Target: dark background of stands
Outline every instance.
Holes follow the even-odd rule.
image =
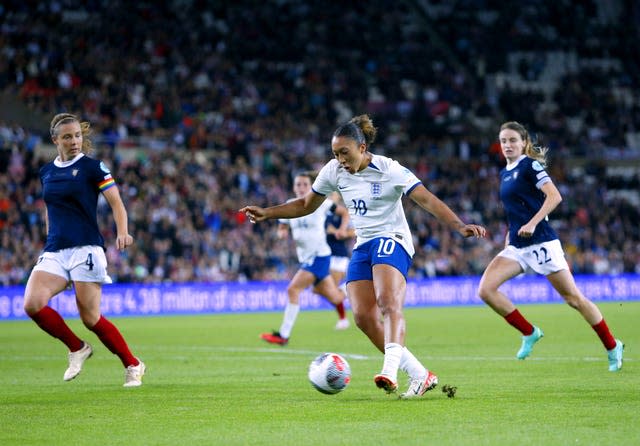
[[[414,171],[428,187],[467,220],[488,226],[488,240],[464,241],[407,200],[405,206],[417,247],[412,277],[478,275],[503,244],[506,226],[498,195],[498,173],[503,164],[496,140],[499,125],[506,120],[520,120],[550,151],[550,171],[565,200],[551,216],[575,273],[611,274],[640,272],[639,196],[640,146],[640,4],[634,0],[550,1],[288,1],[175,1],[171,2],[71,1],[8,1],[0,5],[0,285],[24,283],[44,242],[38,167],[56,156],[47,132],[52,114],[65,111],[78,114],[93,124],[95,154],[111,166],[128,210],[136,245],[122,256],[113,249],[114,227],[106,202],[100,204],[99,217],[107,241],[111,275],[119,282],[201,282],[288,279],[297,266],[292,243],[275,239],[275,223],[251,225],[236,210],[244,204],[272,205],[290,197],[292,173],[322,166],[330,157],[329,137],[336,125],[357,114],[370,113],[380,132],[372,151],[394,157]]]

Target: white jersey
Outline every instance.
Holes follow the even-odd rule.
[[[355,248],[377,237],[390,237],[399,242],[411,257],[415,252],[411,235],[402,204],[401,198],[403,194],[407,194],[422,182],[411,172],[396,161],[384,156],[374,155],[368,167],[352,175],[342,167],[336,159],[329,161],[320,171],[312,187],[313,191],[325,196],[336,190],[340,193],[349,212],[357,235]]]
[[[307,216],[291,219],[280,219],[279,222],[290,226],[292,236],[296,244],[296,250],[298,261],[302,264],[312,262],[315,257],[327,256],[331,255],[331,249],[326,240],[325,222],[327,214],[335,204],[327,198],[317,210]]]

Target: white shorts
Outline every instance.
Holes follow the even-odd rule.
[[[516,248],[510,244],[497,255],[517,261],[525,272],[529,269],[545,276],[565,269],[569,269],[560,240],[556,239],[554,240],[522,248]]]
[[[61,250],[54,252],[45,252],[39,257],[36,265],[34,266],[33,271],[43,271],[63,277],[69,281],[105,283],[113,283],[107,272],[107,262],[104,250],[99,246],[80,246]]]
[[[339,272],[346,273],[348,266],[349,262],[349,258],[348,257],[338,256],[332,256],[330,260],[330,270]]]

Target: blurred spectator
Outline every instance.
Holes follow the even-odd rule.
[[[640,57],[638,50],[640,8],[635,2],[593,0],[589,2],[532,2],[515,9],[502,2],[456,2],[455,8],[445,2],[363,2],[301,2],[281,0],[256,6],[247,0],[215,3],[194,0],[133,4],[117,0],[72,6],[66,2],[7,2],[0,14],[0,91],[21,99],[25,109],[0,123],[0,283],[23,283],[44,240],[38,171],[47,126],[27,128],[20,118],[63,111],[77,112],[96,124],[94,138],[101,157],[109,161],[127,206],[137,246],[125,256],[108,251],[112,274],[118,281],[161,282],[167,281],[286,280],[294,269],[292,246],[277,241],[270,225],[249,226],[236,211],[240,203],[272,204],[287,200],[294,172],[316,168],[326,160],[330,133],[337,123],[363,112],[371,113],[380,128],[381,142],[375,150],[413,168],[423,181],[467,220],[485,224],[491,233],[480,245],[456,238],[406,203],[406,212],[418,246],[412,276],[479,274],[504,242],[505,227],[494,180],[503,162],[493,147],[499,122],[519,118],[551,148],[550,170],[567,200],[551,216],[575,273],[640,272],[639,169],[634,166],[640,156]],[[103,202],[98,214],[107,242],[115,237]],[[629,161],[618,169],[602,160],[621,158]]]

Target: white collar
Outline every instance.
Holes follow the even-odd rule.
[[[507,170],[511,170],[515,168],[519,163],[520,161],[526,157],[525,153],[524,155],[523,153],[519,158],[512,162],[507,164],[506,167]]]
[[[59,156],[55,158],[54,162],[54,166],[64,168],[62,167],[67,167],[73,164],[82,157],[84,156],[84,153],[79,153],[77,156],[70,160],[65,161],[61,161]]]

